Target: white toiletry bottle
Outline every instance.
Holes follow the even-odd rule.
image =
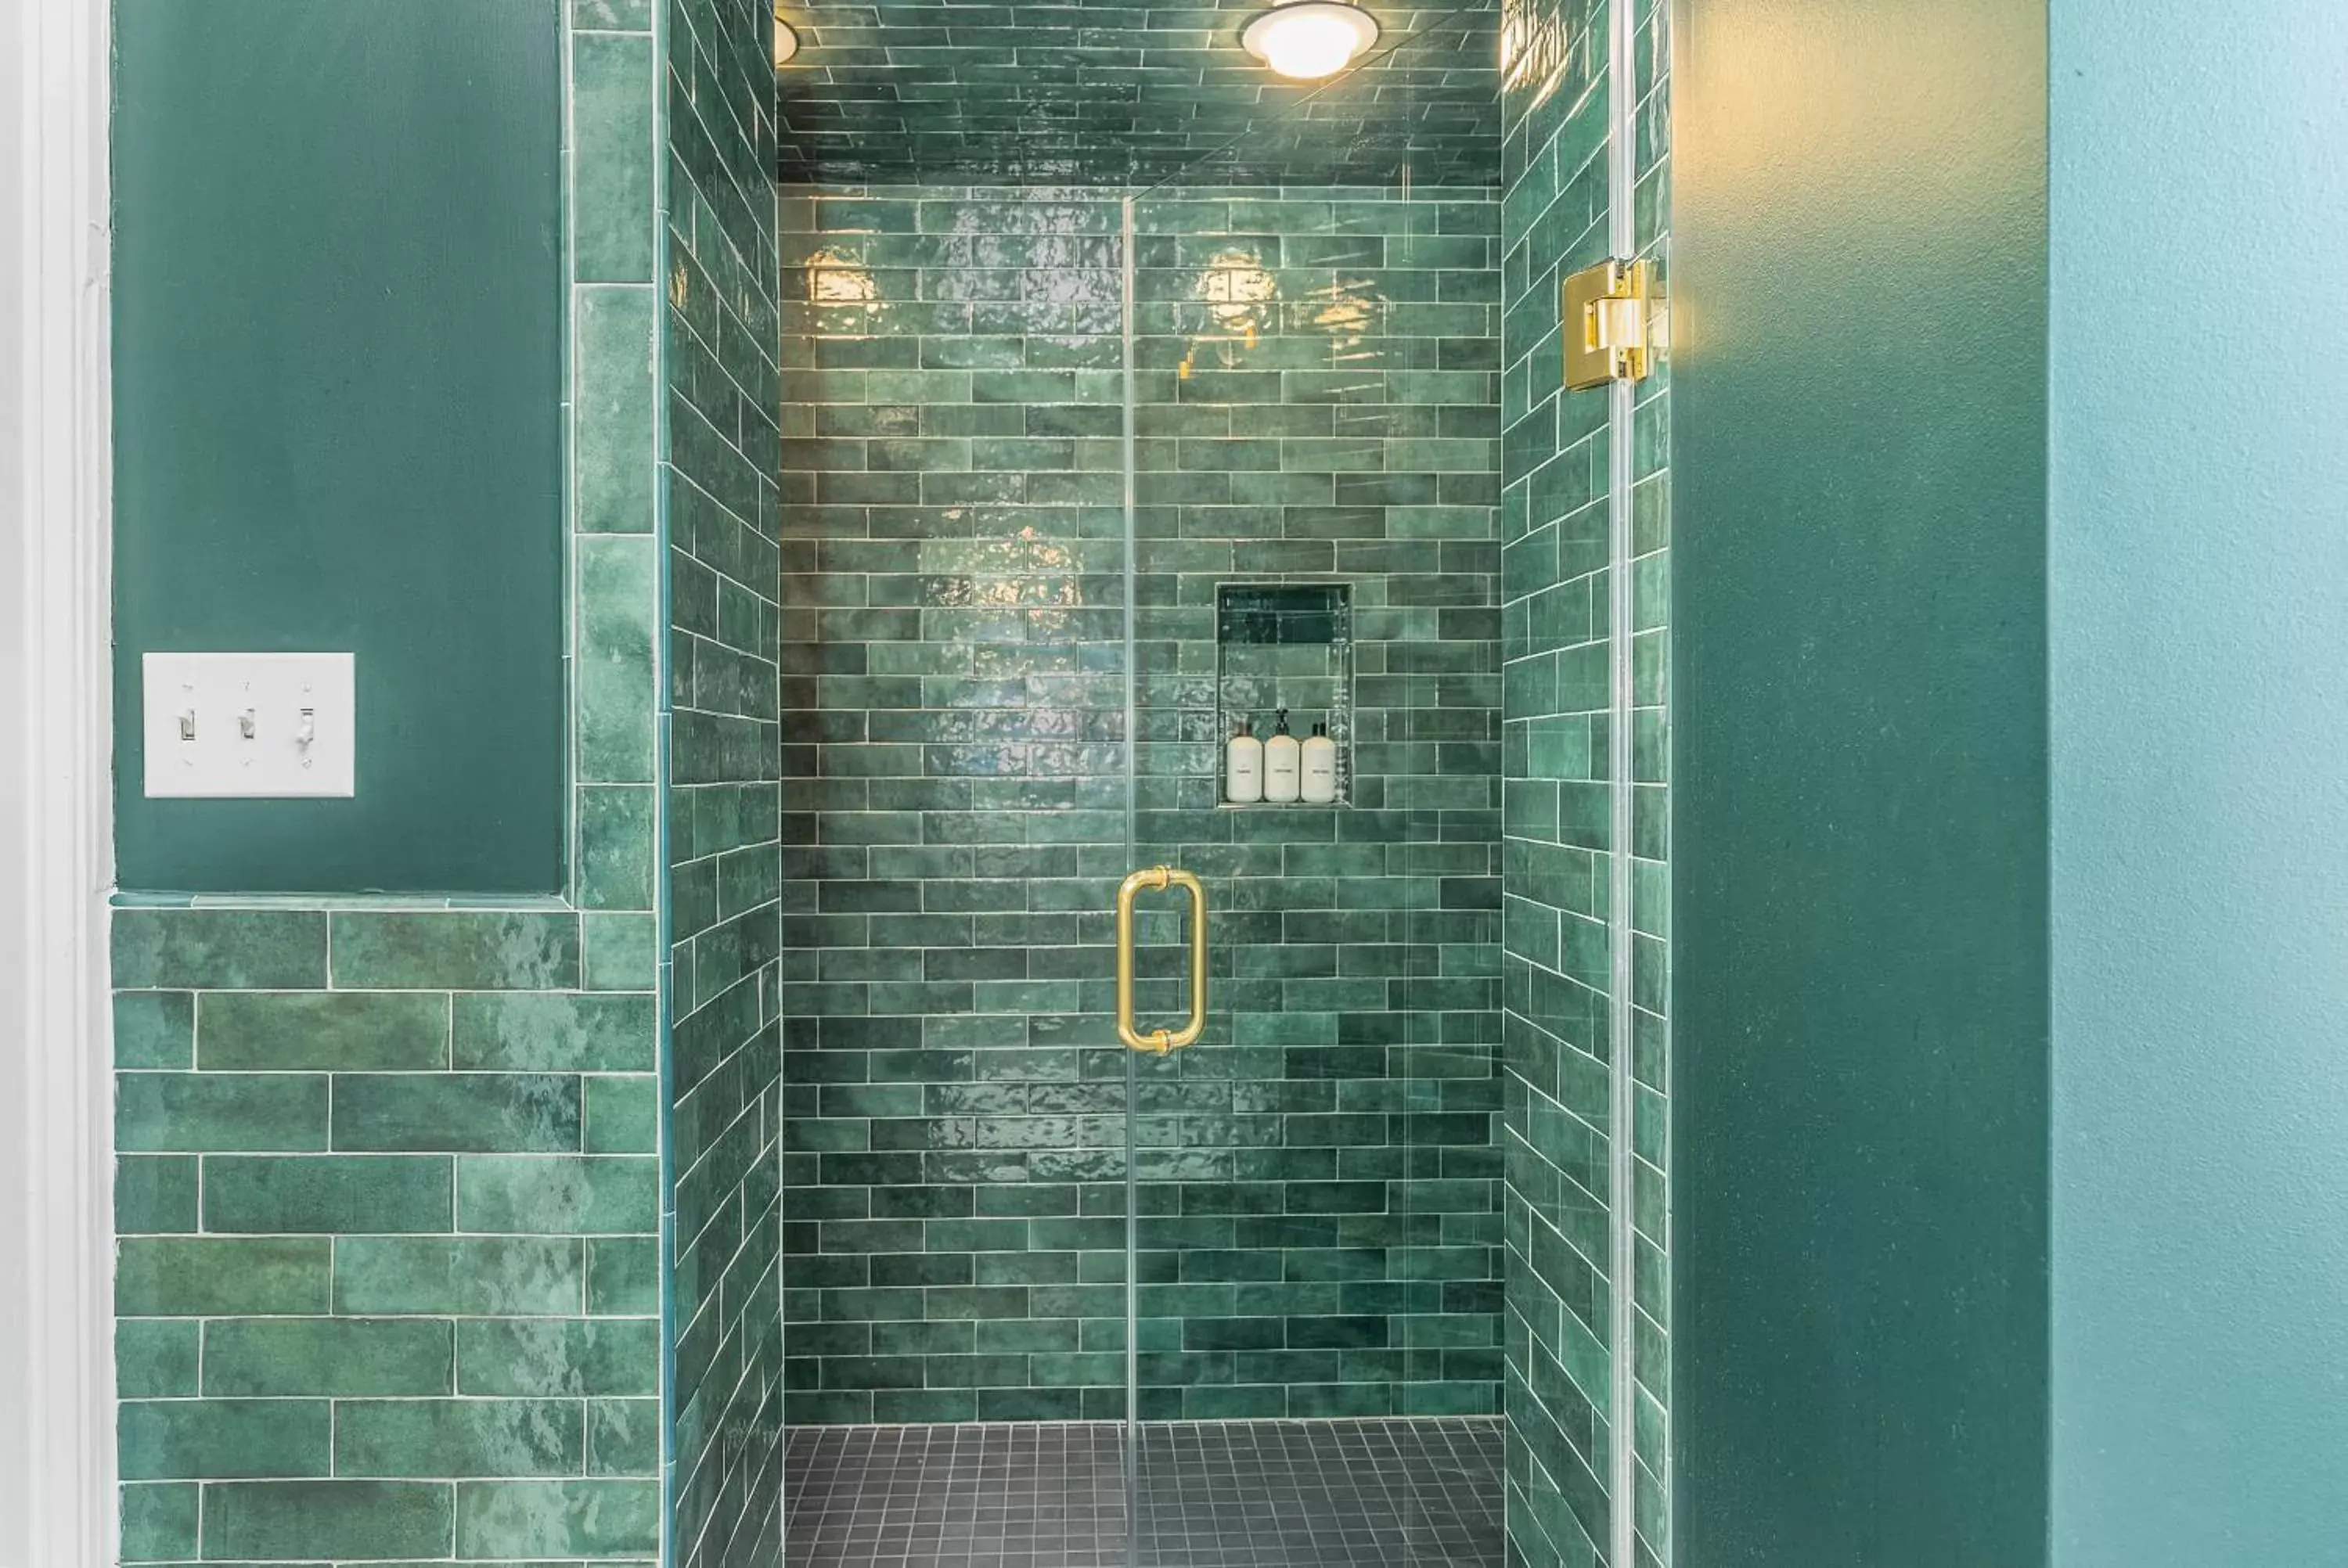
[[[1303,741],[1301,749],[1301,799],[1307,804],[1323,804],[1334,802],[1336,792],[1336,750],[1334,743],[1327,735],[1325,723],[1314,723],[1311,737]]]
[[[1277,711],[1274,734],[1264,742],[1263,797],[1267,802],[1278,804],[1292,803],[1298,799],[1300,785],[1300,743],[1289,733],[1285,708]]]
[[[1258,803],[1263,798],[1263,743],[1251,735],[1249,722],[1242,720],[1236,723],[1226,748],[1226,799],[1232,804],[1242,804]]]

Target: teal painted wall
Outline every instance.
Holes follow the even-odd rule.
[[[376,10],[289,0],[136,0],[117,8],[115,321],[117,848],[121,886],[194,891],[556,893],[562,878],[564,757],[561,8],[555,0],[419,0]],[[140,654],[150,650],[355,651],[358,794],[346,801],[147,800],[141,792]]]
[[[2063,1568],[2337,1563],[2348,1553],[2348,1402],[2340,1368],[2348,1363],[2348,1069],[2340,1020],[2348,1011],[2348,774],[2342,758],[2342,670],[2348,667],[2348,361],[2338,259],[2348,234],[2348,100],[2340,90],[2348,15],[2324,0],[2271,0],[2211,17],[2115,0],[2063,0],[2053,7],[2051,414],[2054,1009],[2054,1561]],[[2212,294],[2224,298],[2223,352],[2181,354],[2176,327]]]
[[[2044,0],[1678,0],[1673,75],[1674,1125],[1674,1548],[1684,1563],[1816,1568],[2005,1568],[2043,1560],[2045,1528],[2046,983]]]

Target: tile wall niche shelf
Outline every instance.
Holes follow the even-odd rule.
[[[1351,584],[1325,582],[1304,584],[1220,583],[1217,589],[1217,796],[1225,809],[1275,811],[1330,809],[1349,804],[1353,771],[1354,691]],[[1258,740],[1270,740],[1278,711],[1286,709],[1290,732],[1300,743],[1311,735],[1314,723],[1324,723],[1336,747],[1337,782],[1335,800],[1327,803],[1220,801],[1222,747],[1237,723],[1246,719]]]

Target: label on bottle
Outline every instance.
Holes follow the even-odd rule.
[[[1334,802],[1336,791],[1336,751],[1334,743],[1324,736],[1316,735],[1306,740],[1302,746],[1301,797],[1305,803],[1321,804]]]
[[[1296,801],[1299,795],[1300,744],[1292,736],[1276,735],[1265,743],[1263,798],[1268,802],[1283,804]]]
[[[1226,771],[1226,799],[1233,804],[1252,804],[1262,801],[1263,794],[1263,746],[1262,742],[1250,736],[1235,736],[1227,743]]]

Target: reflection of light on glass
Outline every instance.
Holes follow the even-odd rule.
[[[1310,325],[1333,338],[1333,351],[1340,360],[1376,329],[1384,299],[1371,280],[1349,281],[1340,277],[1324,289],[1312,291]]]
[[[1177,365],[1178,378],[1188,379],[1200,348],[1213,348],[1215,359],[1226,368],[1236,366],[1238,348],[1253,348],[1278,292],[1277,280],[1255,251],[1234,248],[1217,252],[1198,277],[1194,290],[1215,330],[1194,338],[1191,350]]]
[[[1274,275],[1262,265],[1259,255],[1238,249],[1217,252],[1199,280],[1199,297],[1210,306],[1210,314],[1219,327],[1228,331],[1248,330],[1260,323],[1259,307],[1273,299],[1278,290]]]
[[[1517,92],[1536,82],[1540,83],[1531,100],[1535,105],[1547,99],[1562,82],[1570,56],[1565,29],[1555,18],[1542,18],[1525,11],[1504,17],[1500,43],[1500,67],[1504,91]]]
[[[868,304],[878,302],[880,295],[878,282],[871,272],[853,259],[828,250],[815,254],[806,262],[809,302],[821,305]]]
[[[1312,320],[1315,326],[1335,334],[1358,334],[1368,327],[1372,313],[1366,302],[1358,298],[1343,295],[1334,295],[1320,305]]]

